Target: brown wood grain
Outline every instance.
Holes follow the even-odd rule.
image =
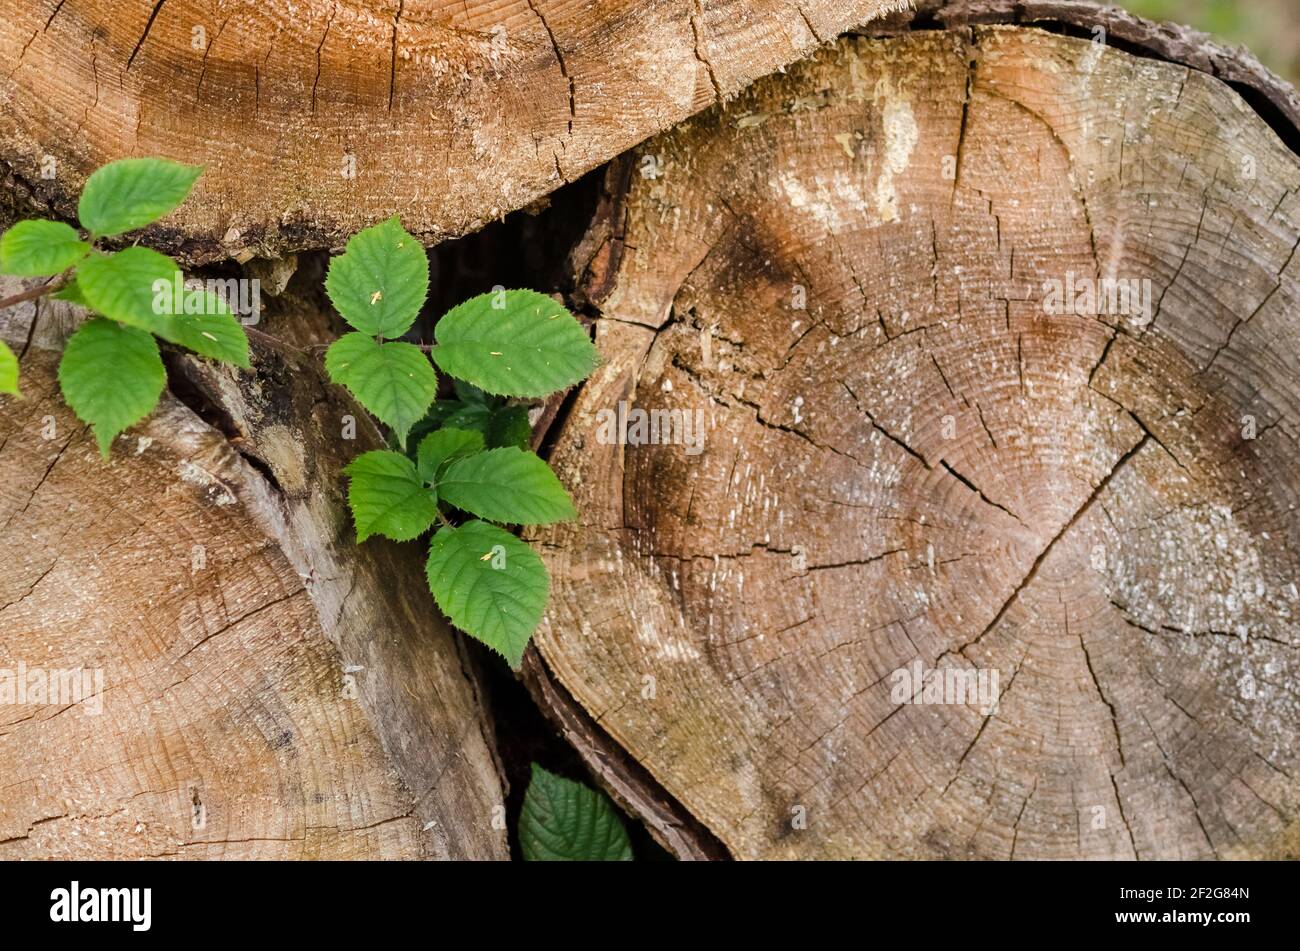
[[[601,367],[579,392],[554,445],[553,462],[578,501],[580,524],[535,533],[554,576],[553,602],[537,642],[547,664],[575,701],[738,857],[1135,858],[1297,855],[1296,544],[1300,161],[1237,92],[1202,71],[1035,29],[992,26],[879,39],[853,38],[640,146],[618,213],[587,245]],[[596,415],[623,400],[638,408],[704,413],[705,451],[602,441]],[[894,672],[914,663],[999,674],[997,709],[966,703],[895,703]],[[1146,314],[1044,313],[1047,280],[1149,280]]]
[[[82,179],[100,163],[127,156],[161,155],[207,166],[192,199],[149,238],[195,260],[279,254],[300,248],[340,246],[353,232],[395,213],[428,243],[476,228],[547,193],[648,136],[810,52],[822,41],[903,3],[892,0],[510,0],[500,4],[439,0],[41,0],[25,4],[10,0],[0,21],[0,156],[36,201],[71,216]],[[46,155],[55,163],[53,179],[41,178]]]
[[[314,365],[256,348],[257,376],[175,357],[171,383],[204,412],[204,419],[169,394],[155,414],[116,441],[111,464],[102,462],[89,432],[66,407],[54,379],[54,351],[79,317],[68,304],[42,302],[4,315],[0,327],[21,357],[23,398],[0,403],[0,669],[101,670],[102,693],[77,703],[38,701],[0,704],[0,857],[388,859],[507,857],[502,784],[476,670],[427,598],[418,551],[391,544],[356,546],[342,497],[341,459],[378,443],[373,427],[358,415],[357,440],[342,439],[346,416],[357,411],[324,388]]]

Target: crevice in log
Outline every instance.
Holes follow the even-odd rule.
[[[622,750],[552,678],[532,649],[520,676],[513,675],[493,654],[473,640],[457,634],[457,649],[469,687],[489,714],[483,726],[507,786],[507,822],[514,851],[519,847],[513,836],[532,761],[577,776],[585,770],[622,805],[629,817],[629,830],[639,857],[655,856],[663,846],[678,857],[726,859],[726,849]],[[430,247],[430,297],[411,335],[427,342],[439,315],[464,300],[497,287],[527,287],[561,296],[586,323],[597,313],[571,263],[584,255],[578,243],[591,235],[594,219],[608,220],[606,202],[622,198],[604,191],[608,170],[603,167],[552,193],[540,207],[515,212],[475,233]],[[319,364],[319,344],[335,334],[321,290],[326,260],[323,254],[304,252],[284,294],[264,302],[262,326],[286,351],[254,344],[259,377],[278,379],[291,373],[282,363],[303,358]],[[257,440],[223,403],[225,397],[208,372],[196,377],[193,359],[165,347],[170,391],[186,406],[223,436],[281,498],[286,494],[273,468],[257,450]],[[548,451],[544,441],[560,432],[581,387],[575,387],[555,398],[539,419],[534,438],[543,457]],[[198,269],[197,277],[241,277],[238,267],[222,264]],[[260,397],[278,404],[277,386],[267,386]],[[280,406],[272,415],[287,418],[295,415],[289,406]],[[630,170],[627,157],[612,164]],[[342,617],[350,591],[339,610]]]
[[[486,675],[483,679],[503,772],[508,782],[507,815],[510,828],[514,830],[533,761],[577,775],[584,770],[619,803],[632,821],[630,830],[639,858],[663,848],[681,859],[729,859],[727,849],[594,721],[555,679],[533,647],[528,650],[520,676],[511,675],[496,656],[469,638],[460,641]],[[417,335],[428,340],[437,317],[470,296],[492,290],[494,286],[527,287],[562,296],[576,315],[589,325],[599,314],[600,275],[609,275],[621,257],[621,201],[633,167],[629,153],[550,194],[544,208],[515,212],[473,234],[430,248],[431,289],[429,302],[417,326]],[[583,388],[581,384],[551,399],[534,428],[533,447],[545,459]],[[591,236],[607,233],[595,248]]]
[[[574,699],[549,669],[535,647],[530,647],[525,656],[522,674],[523,683],[536,706],[580,758],[599,783],[629,814],[641,820],[654,841],[679,859],[700,860],[729,860],[731,856],[725,845],[675,798],[593,719],[586,709]]]
[[[562,78],[567,82],[569,115],[567,122],[567,131],[571,136],[573,129],[573,122],[576,117],[576,93],[575,80],[570,73],[560,46],[554,32],[534,0],[527,0],[530,9],[540,22],[547,35],[556,59]],[[558,171],[558,155],[556,161]],[[562,180],[565,177],[561,171]]]
[[[1004,601],[995,615],[976,637],[949,652],[965,655],[967,649],[979,643],[986,635],[997,627],[1011,606],[1032,581],[1056,544],[1085,514],[1127,462],[1139,452],[1151,437],[1148,431],[1138,442],[1118,459],[1083,503],[1063,525],[1040,552],[1022,579]]]
[[[713,90],[715,102],[722,102],[724,97],[722,90],[711,62],[701,51],[701,34],[699,19],[702,15],[702,9],[700,0],[694,0],[693,7],[689,17],[692,32],[694,55],[696,59],[705,69]]]
[[[387,109],[391,112],[395,94],[397,61],[398,55],[398,39],[400,22],[404,9],[404,0],[399,0],[398,8],[393,21],[392,32],[390,71]]]
[[[161,10],[166,0],[157,0],[149,15],[140,38],[136,44],[127,60],[126,67],[129,70],[144,43],[147,39],[155,21]],[[54,19],[52,15],[49,23]],[[47,21],[47,30],[49,25]]]
[[[548,293],[558,293],[571,301],[575,285],[566,263],[572,249],[586,234],[599,198],[603,166],[554,191],[531,206],[509,214],[468,235],[430,246],[430,295],[417,329],[422,339],[431,340],[432,324],[446,311],[470,297],[499,287],[526,287]]]
[[[194,382],[193,378],[186,373],[183,361],[187,359],[183,351],[170,345],[163,345],[163,359],[167,374],[167,387],[174,397],[215,430],[223,435],[231,446],[266,483],[278,497],[284,493],[271,465],[248,447],[247,435],[231,413]]]

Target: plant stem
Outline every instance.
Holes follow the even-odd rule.
[[[50,281],[6,298],[0,299],[0,310],[28,301],[37,299],[47,294],[56,292],[64,287],[67,283],[66,278],[56,281]]]
[[[286,348],[304,354],[308,352],[285,341],[250,326],[245,325],[243,329],[248,336],[261,341],[269,346],[277,348]]]

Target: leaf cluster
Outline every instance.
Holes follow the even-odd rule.
[[[399,542],[418,539],[439,524],[428,543],[426,574],[431,593],[449,620],[517,666],[546,606],[550,580],[539,556],[503,526],[549,524],[576,517],[569,495],[545,461],[527,449],[531,432],[527,405],[516,402],[556,393],[584,379],[597,364],[596,350],[578,320],[548,296],[529,290],[500,290],[475,297],[450,310],[434,325],[435,344],[427,349],[402,339],[416,322],[428,294],[429,271],[425,250],[394,218],[357,233],[330,265],[325,288],[335,308],[353,330],[332,343],[325,356],[326,371],[393,433],[393,448],[363,453],[347,466],[349,502],[359,542],[379,534]],[[453,379],[454,398],[438,399],[439,370]]]
[[[111,253],[100,248],[101,239],[116,237],[145,226],[170,213],[184,201],[203,169],[162,159],[142,158],[116,161],[99,168],[88,178],[77,205],[80,231],[63,222],[40,219],[19,221],[0,237],[0,274],[55,278],[48,286],[54,297],[79,304],[100,315],[82,324],[68,341],[57,374],[65,400],[78,417],[90,425],[105,459],[116,436],[149,414],[157,404],[167,380],[157,340],[184,347],[202,356],[249,368],[248,341],[244,329],[224,300],[205,290],[186,287],[179,267],[171,257],[137,245]],[[0,341],[0,392],[19,395],[19,363],[10,349]]]

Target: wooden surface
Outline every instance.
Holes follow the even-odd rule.
[[[903,3],[887,0],[508,0],[500,4],[436,0],[71,0],[7,0],[0,27],[0,157],[13,171],[15,187],[69,215],[85,174],[104,162],[130,155],[163,155],[207,166],[193,199],[150,240],[199,260],[341,245],[352,232],[394,213],[428,241],[463,233],[517,208],[754,80],[807,54],[821,42]],[[40,177],[46,155],[57,164],[54,180]]]
[[[580,524],[537,533],[555,580],[552,605],[537,642],[548,666],[589,714],[738,857],[1131,858],[1294,856],[1300,854],[1296,613],[1300,280],[1300,161],[1233,90],[1202,72],[1035,29],[991,27],[850,40],[641,146],[585,246],[602,365],[566,416],[552,458],[582,512]],[[705,451],[692,457],[679,445],[607,445],[596,417],[623,399],[640,408],[704,412]],[[893,671],[917,662],[999,673],[999,705],[895,703]],[[1043,313],[1045,280],[1149,279],[1150,315]]]
[[[75,319],[64,304],[48,304],[22,359],[23,398],[0,403],[0,668],[102,670],[102,693],[77,702],[0,705],[0,857],[359,858],[506,858],[500,779],[475,671],[427,602],[417,553],[390,546],[355,546],[339,496],[342,486],[333,457],[356,448],[337,439],[342,419],[325,396],[288,427],[273,411],[299,407],[289,395],[319,382],[306,371],[292,378],[272,354],[257,353],[258,379],[241,375],[256,413],[248,423],[208,406],[225,427],[245,425],[247,434],[222,434],[168,394],[158,412],[115,443],[112,464],[101,463],[92,438],[58,396],[50,350]],[[6,313],[5,335],[19,351],[29,338],[19,313]],[[360,440],[375,439],[363,423]]]

